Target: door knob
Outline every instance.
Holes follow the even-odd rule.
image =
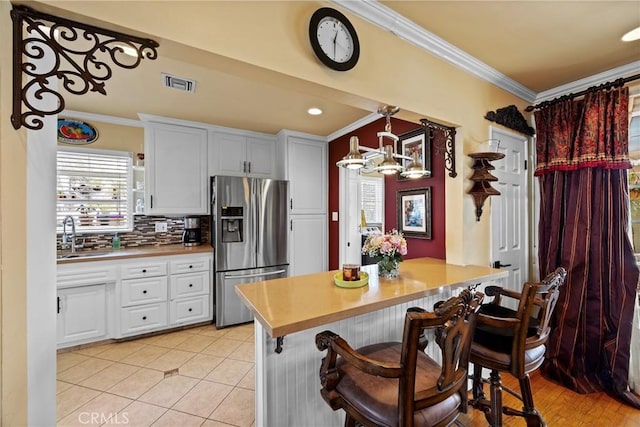
[[[511,264],[501,264],[501,262],[499,261],[495,261],[493,265],[493,268],[498,268],[509,267],[513,265]]]

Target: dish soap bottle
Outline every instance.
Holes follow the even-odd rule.
[[[120,249],[121,245],[121,243],[117,232],[116,232],[112,240],[112,248],[115,249]]]

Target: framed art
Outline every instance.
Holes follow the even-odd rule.
[[[431,166],[430,137],[430,132],[425,132],[425,128],[422,127],[413,131],[400,135],[397,144],[396,152],[407,157],[412,157],[414,152],[418,152],[418,157],[425,169],[430,173],[423,178],[426,178],[430,177]],[[413,161],[406,159],[400,159],[402,166],[406,169]],[[411,178],[402,177],[401,174],[397,174],[398,181],[403,181],[408,180]]]
[[[397,228],[407,237],[426,239],[431,239],[431,187],[418,188],[407,190],[399,190],[397,193]]]

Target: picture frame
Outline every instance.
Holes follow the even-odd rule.
[[[431,196],[431,187],[424,187],[397,191],[397,229],[407,237],[426,239],[432,239]]]
[[[409,157],[411,157],[414,151],[418,150],[419,154],[419,158],[425,169],[430,172],[431,170],[431,155],[430,132],[426,132],[425,128],[421,126],[421,128],[408,132],[399,136],[396,149],[396,153]],[[399,159],[401,164],[405,169],[411,164],[411,160],[407,159]],[[397,174],[397,181],[404,181],[412,179],[410,178],[404,177],[400,174]],[[430,173],[422,178],[429,178],[431,174]]]

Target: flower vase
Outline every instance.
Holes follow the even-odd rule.
[[[383,278],[390,279],[398,277],[399,273],[399,261],[396,259],[388,257],[383,257],[377,262],[378,268],[378,275]]]

